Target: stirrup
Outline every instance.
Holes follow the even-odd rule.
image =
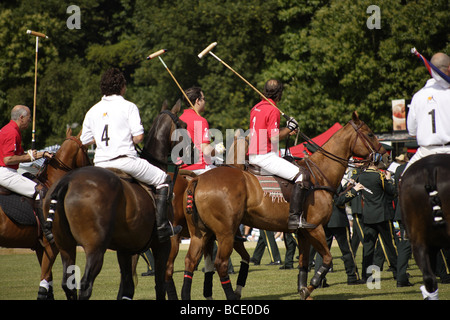
[[[300,216],[299,228],[306,229],[313,229],[317,227],[317,225],[309,223],[303,218],[303,212]]]

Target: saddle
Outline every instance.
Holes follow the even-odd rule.
[[[0,206],[8,218],[16,224],[24,226],[38,226],[38,219],[35,213],[33,208],[33,204],[34,200],[12,192],[8,190],[9,194],[0,193]]]
[[[264,192],[272,197],[273,201],[279,201],[290,202],[291,196],[293,189],[295,183],[293,182],[271,174],[258,166],[251,164],[247,163],[246,168],[248,172],[253,174],[258,180]],[[300,173],[304,175],[309,175],[309,171],[303,167],[299,167]]]
[[[155,195],[156,190],[155,187],[147,185],[147,184],[141,182],[130,175],[119,169],[115,168],[106,168],[115,174],[121,179],[130,183],[132,183],[140,185],[149,195],[152,200],[156,208]]]

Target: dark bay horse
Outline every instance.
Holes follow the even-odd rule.
[[[403,175],[399,187],[399,201],[402,212],[402,220],[405,225],[408,236],[410,240],[413,253],[415,260],[423,274],[424,287],[421,288],[424,298],[434,299],[438,299],[438,286],[435,275],[436,259],[438,253],[441,248],[450,248],[450,155],[443,154],[426,157],[417,161],[408,168]],[[444,218],[438,226],[434,223],[433,214],[433,206],[440,206],[443,213]],[[426,288],[426,292],[422,291]]]
[[[155,219],[155,203],[146,188],[128,178],[123,180],[114,171],[97,167],[86,167],[71,172],[49,190],[44,205],[44,212],[48,212],[51,200],[56,201],[53,231],[56,244],[60,251],[63,265],[63,277],[62,286],[68,299],[87,299],[91,296],[94,280],[101,270],[106,249],[116,250],[121,272],[121,281],[117,299],[131,299],[134,294],[134,285],[132,277],[132,256],[151,248],[155,258],[155,287],[157,299],[164,299],[164,274],[170,249],[170,241],[160,242],[156,234]],[[179,100],[172,110],[163,110],[155,119],[146,141],[143,153],[151,156],[151,163],[160,166],[167,162],[167,158],[176,142],[171,141],[172,132],[178,127],[187,127],[176,115],[182,104]],[[79,287],[79,296],[76,284],[68,282],[70,276],[69,271],[75,263],[77,243],[83,247],[86,255],[85,271]]]
[[[36,254],[41,267],[41,281],[44,280],[49,284],[52,280],[52,266],[58,253],[56,246],[49,243],[40,230],[40,226],[24,226],[16,224],[7,217],[2,208],[0,208],[0,246],[10,248],[29,248],[36,251]],[[66,138],[58,151],[54,154],[52,158],[46,160],[43,168],[38,174],[37,179],[47,187],[51,186],[70,170],[91,164],[85,148],[81,144],[79,137],[81,133],[77,136],[72,136],[72,132],[70,128],[66,131]],[[53,299],[53,290],[51,285],[49,289],[42,287],[39,288],[38,299]]]
[[[214,234],[219,244],[215,262],[227,300],[239,297],[232,289],[227,272],[228,261],[233,249],[234,235],[240,223],[253,227],[266,230],[289,232],[287,225],[290,205],[286,202],[274,202],[269,195],[265,195],[256,177],[250,173],[233,167],[223,166],[204,173],[191,181],[186,191],[185,202],[188,195],[192,195],[197,210],[192,213],[191,221],[194,225],[189,227],[191,234],[191,242],[185,261],[185,274],[192,274],[202,246],[206,246]],[[351,156],[367,159],[376,152],[385,153],[384,149],[368,126],[353,112],[351,121],[336,133],[317,151],[306,160],[299,161],[299,165],[309,168],[314,187],[308,196],[304,205],[306,220],[318,227],[311,229],[301,229],[297,231],[300,248],[298,288],[302,299],[307,299],[331,267],[332,257],[327,245],[323,226],[328,222],[332,212],[333,196],[348,166],[348,161]],[[307,286],[307,272],[310,245],[312,245],[323,258],[323,264]],[[184,282],[183,291],[185,286],[189,288],[189,283]]]

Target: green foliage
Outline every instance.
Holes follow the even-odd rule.
[[[325,130],[335,122],[345,123],[354,109],[376,131],[390,131],[392,126],[390,100],[401,98],[410,99],[429,77],[421,62],[409,53],[412,46],[429,58],[437,51],[449,53],[450,45],[448,27],[450,23],[448,0],[424,1],[391,1],[309,0],[228,1],[210,0],[150,0],[81,0],[76,3],[81,9],[81,29],[69,29],[66,25],[68,4],[57,0],[20,0],[0,2],[0,110],[2,125],[8,122],[10,110],[15,104],[33,105],[35,38],[26,34],[27,28],[48,34],[49,38],[40,40],[38,67],[38,87],[36,121],[38,147],[59,142],[63,139],[66,125],[82,123],[85,112],[100,98],[99,80],[103,71],[112,66],[121,68],[127,77],[128,89],[126,97],[139,106],[144,126],[148,129],[165,99],[172,105],[182,94],[159,60],[146,61],[146,55],[163,48],[169,51],[161,57],[184,89],[197,85],[203,88],[207,102],[205,114],[213,129],[248,128],[249,111],[260,99],[256,93],[234,74],[209,54],[199,61],[197,54],[212,42],[217,41],[214,53],[260,90],[269,78],[280,78],[286,86],[279,108],[296,118],[305,134],[313,136]],[[366,10],[373,3],[381,9],[381,29],[369,29],[366,23],[371,14]],[[25,147],[29,144],[31,132],[27,132],[24,141]]]

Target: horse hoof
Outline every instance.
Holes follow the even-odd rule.
[[[54,300],[53,290],[51,286],[49,289],[47,289],[44,287],[39,287],[37,300]]]
[[[301,300],[307,300],[310,296],[311,292],[309,291],[307,287],[304,287],[299,290]]]

